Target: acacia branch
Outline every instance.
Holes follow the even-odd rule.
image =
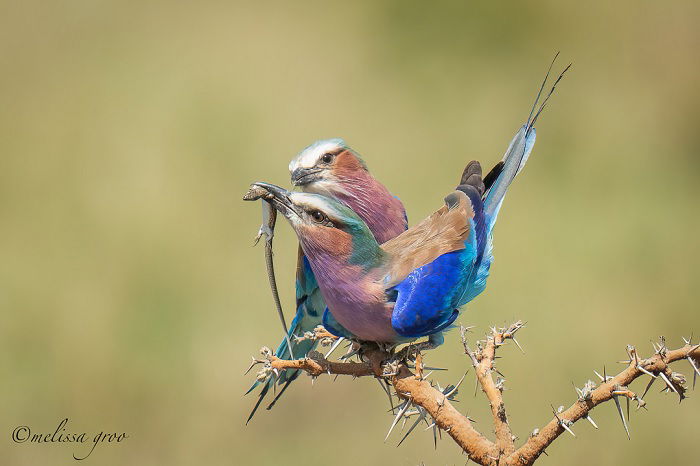
[[[392,378],[392,384],[400,397],[424,409],[433,419],[437,427],[448,433],[470,458],[482,464],[490,464],[493,457],[494,444],[475,429],[469,419],[458,411],[449,400],[446,394],[432,386],[429,382],[413,374],[406,366],[402,366],[399,373]]]
[[[433,419],[437,427],[447,432],[473,460],[488,464],[492,459],[494,444],[476,430],[469,419],[461,414],[450,402],[448,395],[437,389],[422,377],[416,375],[403,363],[393,367],[396,363],[391,353],[373,347],[362,351],[363,362],[334,362],[328,360],[321,354],[312,350],[305,359],[287,360],[268,355],[266,365],[259,374],[269,371],[292,369],[303,370],[315,377],[323,374],[348,375],[356,377],[366,376],[385,377],[390,380],[400,398],[425,410]],[[386,368],[393,368],[396,372],[387,374]]]
[[[626,429],[626,424],[617,397],[637,401],[638,408],[645,407],[644,394],[640,396],[628,388],[630,383],[641,376],[648,375],[654,380],[661,379],[668,391],[676,393],[682,400],[685,396],[685,376],[670,370],[670,364],[685,359],[689,361],[696,375],[700,375],[700,345],[693,345],[688,340],[683,347],[673,350],[667,348],[663,339],[655,346],[656,354],[641,360],[633,347],[628,346],[629,359],[626,368],[615,376],[602,375],[600,386],[590,381],[581,389],[576,389],[580,398],[568,409],[554,412],[554,418],[542,428],[537,430],[517,449],[507,416],[502,394],[504,378],[494,379],[496,352],[509,338],[519,346],[513,335],[524,325],[517,322],[510,327],[497,330],[493,327],[484,342],[477,342],[476,352],[470,349],[466,340],[466,329],[462,328],[463,345],[475,369],[477,380],[490,403],[494,426],[495,443],[474,428],[470,419],[458,412],[450,401],[457,393],[457,387],[437,388],[423,376],[422,356],[415,355],[415,373],[410,370],[406,359],[397,359],[397,355],[372,344],[365,344],[359,351],[361,362],[331,362],[320,353],[312,351],[303,359],[291,360],[279,359],[266,347],[261,351],[265,359],[254,359],[251,369],[255,364],[264,364],[258,375],[258,380],[262,381],[285,370],[302,370],[314,377],[324,374],[349,375],[355,377],[372,376],[390,381],[403,404],[392,425],[392,429],[411,405],[418,409],[411,414],[433,418],[435,428],[446,431],[471,459],[481,465],[529,465],[534,463],[550,444],[565,431],[572,433],[571,426],[584,417],[596,426],[588,414],[596,406],[612,399],[616,401]],[[400,354],[412,354],[408,351]]]
[[[511,454],[515,450],[514,437],[510,428],[502,395],[504,378],[495,382],[491,374],[495,369],[494,363],[496,356],[496,349],[505,343],[505,339],[513,339],[516,332],[525,325],[518,321],[507,329],[496,330],[492,328],[484,346],[480,351],[474,352],[469,348],[466,337],[466,328],[461,326],[461,337],[465,352],[469,356],[476,371],[476,377],[490,404],[494,425],[494,429],[499,456]]]
[[[595,407],[618,396],[622,396],[638,401],[638,407],[643,407],[646,403],[637,395],[627,388],[630,383],[641,376],[651,374],[656,377],[662,378],[661,373],[668,381],[667,388],[677,393],[681,400],[685,397],[684,378],[681,374],[672,372],[669,365],[674,362],[687,359],[696,367],[700,357],[699,345],[692,345],[688,344],[676,350],[668,350],[662,341],[662,346],[657,350],[656,354],[646,359],[639,359],[633,347],[628,347],[630,358],[627,368],[615,376],[603,375],[602,383],[596,388],[581,393],[579,398],[571,407],[560,413],[555,413],[555,418],[528,439],[525,443],[506,459],[506,464],[532,464],[545,450],[558,437],[571,425],[581,419],[589,417],[590,411]]]

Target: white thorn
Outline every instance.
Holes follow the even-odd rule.
[[[598,427],[597,425],[590,416],[591,415],[587,415],[586,417],[585,415],[585,419],[591,423],[594,427],[594,428],[598,429]]]
[[[343,337],[339,337],[333,344],[329,350],[325,355],[325,358],[327,358],[331,355],[344,339]]]
[[[670,389],[671,389],[677,394],[679,393],[670,381],[663,372],[659,372],[659,374],[664,381]]]
[[[566,430],[574,437],[576,437],[576,436],[573,431],[569,428],[564,420],[561,420],[560,423],[561,426]]]
[[[639,364],[638,366],[637,364],[637,369],[638,369],[644,373],[654,378],[658,377],[657,376],[651,372],[645,369]]]
[[[386,442],[393,429],[396,425],[398,421],[405,412],[409,407],[411,403],[407,400],[404,404],[404,405],[399,411],[391,425],[391,426],[386,436],[384,441]]]
[[[631,439],[627,423],[624,416],[621,405],[620,404],[617,396],[613,396],[613,398],[617,407],[618,412],[620,416],[627,435],[628,436],[628,440],[632,440]]]

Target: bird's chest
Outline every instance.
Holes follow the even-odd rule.
[[[372,341],[391,342],[398,338],[391,324],[391,319],[393,304],[387,303],[384,288],[380,285],[370,280],[359,280],[354,282],[336,283],[329,286],[321,284],[321,290],[329,310],[340,324],[355,335],[359,339]]]

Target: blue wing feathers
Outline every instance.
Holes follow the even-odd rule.
[[[444,254],[430,263],[418,268],[413,271],[400,283],[396,287],[398,294],[392,315],[392,325],[395,331],[401,336],[414,338],[431,334],[447,326],[457,317],[452,315],[471,274],[471,266],[476,256],[476,248],[470,244],[465,249]]]
[[[397,292],[396,301],[392,315],[392,326],[397,333],[404,337],[415,338],[432,334],[442,330],[452,324],[458,315],[458,308],[470,301],[484,290],[491,262],[491,243],[488,225],[481,194],[474,186],[460,185],[459,189],[469,196],[475,216],[470,220],[470,233],[463,250],[455,251],[442,255],[430,263],[414,270],[400,283],[388,293]]]

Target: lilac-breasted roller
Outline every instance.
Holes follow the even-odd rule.
[[[523,169],[535,142],[534,124],[563,74],[562,73],[535,115],[530,117],[512,140],[502,161],[482,180],[480,163],[473,161],[467,166],[457,189],[445,198],[446,205],[419,224],[395,238],[380,245],[368,223],[377,219],[345,199],[346,191],[332,189],[333,182],[318,182],[315,192],[331,196],[306,193],[291,193],[281,188],[264,183],[256,184],[273,195],[275,207],[289,220],[299,238],[304,257],[300,254],[300,268],[306,276],[314,276],[313,288],[324,299],[319,301],[316,310],[325,303],[329,307],[324,311],[322,322],[327,329],[336,335],[354,339],[396,344],[427,335],[432,346],[442,343],[442,331],[453,323],[461,307],[484,290],[492,259],[492,231],[507,190],[517,174]],[[315,177],[318,169],[316,161],[331,162],[333,154],[322,152],[320,160],[302,153],[290,166],[296,184]],[[533,107],[533,112],[545,83],[543,83]]]
[[[536,133],[534,125],[567,67],[557,80],[537,112],[533,115],[546,80],[542,85],[527,121],[514,136],[501,162],[483,180],[480,163],[474,160],[468,164],[456,189],[445,198],[445,205],[417,225],[380,245],[362,218],[347,205],[329,196],[307,193],[295,193],[267,183],[253,184],[271,194],[274,207],[285,216],[292,226],[327,307],[323,316],[323,325],[336,336],[393,345],[428,336],[430,345],[442,344],[442,331],[450,326],[458,316],[460,308],[484,290],[493,258],[492,254],[493,228],[508,188],[525,164],[535,143]]]
[[[400,200],[391,194],[385,186],[372,176],[362,158],[341,139],[335,138],[315,142],[303,150],[289,164],[292,184],[301,188],[304,192],[324,194],[340,201],[356,212],[380,244],[402,233],[408,227],[405,210]],[[315,347],[316,341],[306,339],[295,343],[294,336],[301,336],[321,324],[323,315],[327,306],[320,292],[317,281],[306,257],[300,247],[296,275],[296,314],[289,328],[289,341],[293,342],[293,352],[296,357],[302,357]],[[268,407],[269,410],[289,384],[298,377],[300,371],[288,371],[266,382],[248,419],[250,421],[262,401],[275,383],[284,385],[277,396]],[[285,337],[274,353],[278,358],[289,359],[291,354]],[[260,383],[256,382],[247,392],[251,391]]]
[[[483,290],[491,261],[490,232],[505,192],[501,187],[503,178],[514,174],[510,164],[504,164],[487,195],[478,161],[467,165],[459,187],[445,198],[445,205],[420,223],[380,246],[364,221],[348,206],[331,197],[317,194],[291,192],[277,186],[265,183],[254,183],[273,195],[272,201],[275,208],[285,216],[298,236],[302,250],[314,275],[327,308],[323,316],[324,327],[337,336],[392,345],[406,342],[427,335],[433,344],[441,344],[441,332],[455,321],[461,307]],[[528,128],[520,131],[511,146],[519,147],[522,156],[534,143],[534,132]]]

